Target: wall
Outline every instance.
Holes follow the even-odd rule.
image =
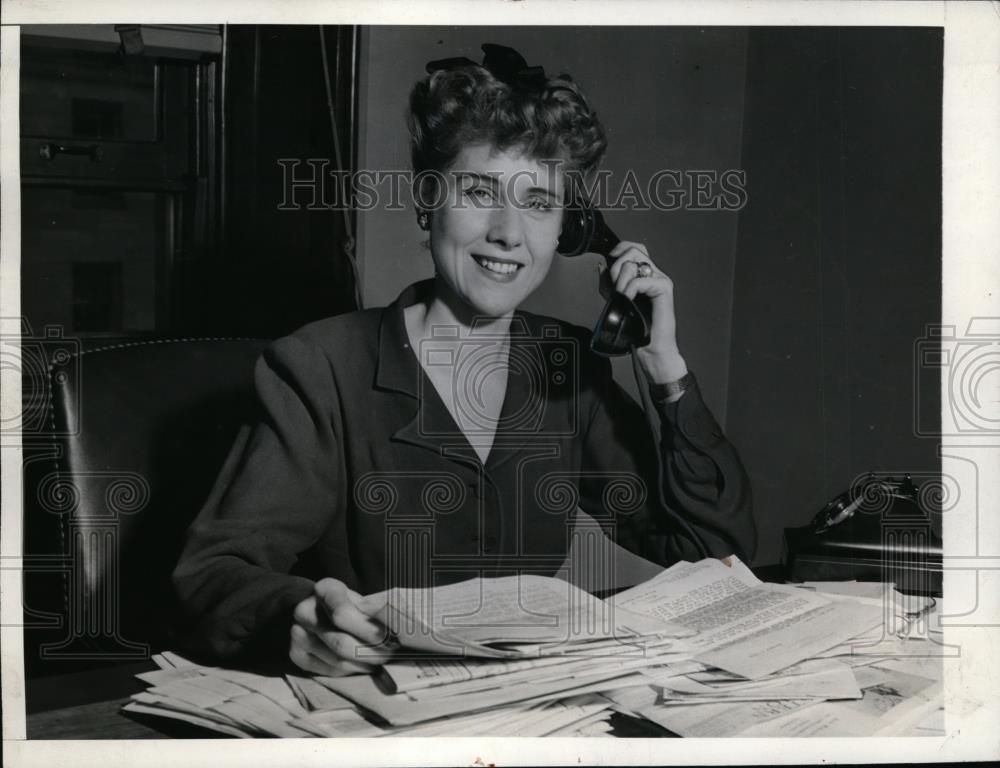
[[[734,300],[728,434],[740,446],[752,480],[761,535],[757,563],[775,563],[781,555],[783,527],[805,525],[828,499],[865,471],[939,472],[936,441],[914,436],[914,408],[932,422],[939,417],[939,389],[933,375],[915,392],[914,344],[940,316],[941,266],[941,193],[940,176],[942,36],[937,29],[754,29],[749,36],[743,158],[748,180],[748,204],[740,216]]]
[[[289,194],[297,209],[281,209],[286,193],[286,172],[279,159],[329,158],[335,168],[335,157],[324,82],[320,39],[314,26],[229,26],[226,37],[225,135],[219,152],[224,160],[225,185],[222,196],[223,247],[214,255],[215,285],[204,301],[218,333],[269,337],[283,335],[310,321],[355,309],[354,287],[341,246],[345,232],[343,216],[326,210],[310,210],[312,189]],[[343,79],[335,75],[350,56],[342,28],[323,28],[328,47],[335,108],[339,114],[348,114],[349,92]],[[337,123],[341,146],[350,146],[350,120]],[[309,177],[304,163],[294,174],[295,178]]]
[[[605,166],[613,172],[612,189],[631,168],[644,183],[658,168],[724,170],[740,167],[746,34],[745,30],[681,28],[462,28],[380,26],[364,28],[360,74],[359,168],[402,169],[409,168],[404,113],[408,93],[429,60],[462,55],[480,62],[482,41],[506,44],[518,49],[531,64],[541,63],[549,73],[570,72],[584,88],[606,126],[610,144]],[[732,285],[737,214],[713,211],[648,212],[612,211],[607,220],[622,238],[646,243],[657,262],[675,281],[680,344],[690,368],[698,373],[709,403],[721,421],[725,419],[730,350]],[[432,274],[429,252],[423,249],[413,210],[389,211],[380,208],[359,214],[358,241],[365,306],[378,306],[392,301],[407,284]],[[524,308],[591,326],[603,304],[596,291],[595,258],[557,259],[549,277]],[[631,383],[631,365],[615,368],[624,384]]]

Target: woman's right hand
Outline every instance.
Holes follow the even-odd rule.
[[[316,582],[313,594],[298,604],[294,610],[289,655],[292,662],[305,671],[322,675],[337,676],[371,672],[391,658],[397,646],[390,638],[387,628],[379,622],[365,615],[359,608],[362,598],[342,582],[331,577]]]

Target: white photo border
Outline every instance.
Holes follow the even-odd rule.
[[[943,323],[965,329],[971,317],[1000,317],[1000,118],[1000,5],[990,2],[854,2],[846,0],[734,2],[666,2],[571,0],[367,2],[187,0],[143,6],[124,0],[5,0],[0,42],[0,264],[0,318],[20,318],[20,231],[18,74],[19,25],[46,23],[139,23],[456,24],[562,25],[571,24],[742,26],[923,26],[944,28],[943,175]],[[25,741],[23,658],[21,624],[21,449],[2,447],[2,524],[0,528],[0,629],[4,766],[72,766],[273,765],[292,761],[299,766],[366,765],[665,764],[760,764],[979,760],[1000,758],[996,723],[1000,721],[1000,605],[980,606],[981,626],[947,627],[945,642],[963,646],[960,666],[945,677],[946,737],[938,738],[803,739],[487,739],[481,738],[234,741],[208,740],[96,741]],[[944,590],[957,586],[961,570],[981,571],[989,599],[1000,594],[1000,514],[984,515],[978,529],[961,520],[975,520],[972,514],[945,521],[946,567]],[[966,450],[980,466],[979,510],[1000,510],[1000,447],[973,440],[949,440],[943,450],[943,471]],[[20,378],[16,369],[3,367],[0,406],[5,419],[20,412]],[[942,406],[950,394],[943,383]]]

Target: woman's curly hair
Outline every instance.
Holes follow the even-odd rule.
[[[559,160],[566,164],[564,170],[572,171],[586,179],[596,170],[605,152],[607,144],[604,129],[580,88],[567,74],[549,78],[539,93],[516,89],[496,77],[481,65],[471,65],[439,70],[418,82],[411,92],[407,119],[411,142],[411,156],[414,173],[447,170],[464,147],[471,144],[488,144],[500,151],[516,148],[535,160]]]

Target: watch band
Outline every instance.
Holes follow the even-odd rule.
[[[654,400],[663,401],[678,396],[690,388],[694,382],[694,374],[689,370],[684,376],[674,381],[663,383],[655,383],[649,385],[649,391]]]

